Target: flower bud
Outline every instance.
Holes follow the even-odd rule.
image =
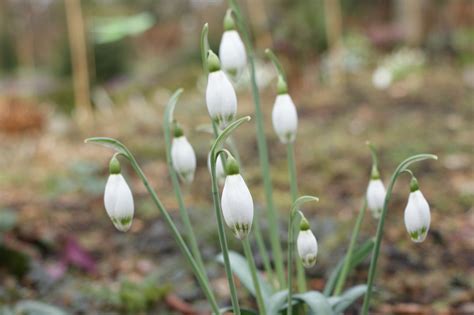
[[[235,23],[231,14],[231,10],[228,10],[224,20],[224,28],[225,30],[222,37],[219,49],[219,57],[220,55],[222,69],[229,74],[233,76],[237,75],[241,73],[245,67],[247,63],[247,59],[245,47],[241,38],[239,34],[235,29]]]
[[[386,194],[386,190],[375,165],[372,169],[371,179],[368,186],[366,194],[367,203],[368,207],[371,211],[373,218],[378,219],[380,218],[383,208]]]
[[[298,235],[297,242],[297,250],[303,264],[307,269],[315,265],[318,248],[317,240],[311,230],[308,222],[306,218],[302,218],[300,224],[300,231]]]
[[[209,114],[212,120],[213,120],[218,124],[221,129],[223,129],[233,120],[237,110],[237,99],[235,91],[230,81],[225,73],[221,70],[218,57],[211,51],[209,51],[208,61],[209,71],[208,82],[206,92],[206,102]]]
[[[132,223],[134,211],[134,203],[132,194],[129,187],[121,174],[120,164],[116,157],[113,157],[110,162],[109,167],[110,176],[107,181],[104,194],[104,204],[108,215],[117,229],[123,232],[128,231]]]
[[[175,124],[174,133],[174,137],[172,141],[171,151],[171,155],[172,163],[173,167],[183,181],[190,184],[193,180],[196,167],[196,158],[195,153],[191,145],[188,141],[179,125]]]
[[[429,229],[431,216],[430,215],[430,210],[429,205],[425,198],[419,189],[418,183],[415,177],[413,177],[410,186],[411,193],[410,193],[407,204],[404,214],[404,219],[406,228],[413,242],[422,242],[425,240],[427,233]]]
[[[216,174],[218,181],[220,185],[223,185],[225,180],[226,176],[221,157],[218,157],[216,161]],[[210,154],[209,152],[207,163],[209,172],[211,175],[212,176],[210,160]]]
[[[254,208],[252,196],[244,180],[240,174],[238,164],[233,157],[229,157],[226,162],[226,172],[227,174],[222,194],[221,203],[224,219],[226,223],[231,229],[236,237],[239,239],[244,239],[249,234],[253,220]]]
[[[288,93],[278,94],[275,101],[272,113],[272,117],[273,127],[281,142],[284,143],[290,143],[294,141],[296,136],[297,130],[298,120],[296,108],[291,98]]]

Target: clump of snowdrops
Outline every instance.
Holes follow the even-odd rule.
[[[307,290],[304,268],[312,268],[318,261],[318,244],[316,236],[302,210],[304,204],[318,201],[317,197],[310,195],[300,195],[298,191],[294,147],[297,138],[298,120],[297,108],[288,91],[288,83],[283,69],[273,52],[267,49],[266,54],[277,70],[276,94],[272,114],[273,128],[282,145],[286,146],[292,207],[286,211],[288,217],[286,259],[281,245],[278,212],[274,206],[267,146],[255,72],[254,52],[246,24],[236,1],[229,0],[230,7],[224,18],[224,31],[219,49],[219,56],[210,49],[207,41],[208,25],[204,25],[201,35],[201,48],[203,69],[208,78],[205,99],[213,130],[214,138],[208,157],[208,165],[212,181],[211,189],[221,252],[218,258],[224,265],[230,291],[231,305],[220,305],[209,281],[192,224],[182,197],[181,185],[192,185],[197,164],[194,150],[183,129],[174,116],[174,110],[182,90],[178,89],[171,97],[166,107],[163,122],[168,168],[172,184],[178,203],[184,230],[180,231],[150,184],[134,156],[124,144],[112,138],[89,138],[85,142],[101,144],[115,150],[109,165],[110,175],[105,188],[104,201],[106,211],[113,224],[119,231],[126,232],[133,225],[134,207],[133,195],[121,171],[119,158],[129,163],[142,181],[169,228],[207,298],[211,310],[215,315],[231,311],[238,314],[339,314],[364,295],[362,314],[368,314],[385,221],[394,185],[400,175],[406,173],[411,176],[410,191],[404,217],[408,236],[415,242],[421,242],[426,238],[430,224],[430,208],[419,188],[419,184],[409,166],[416,162],[437,157],[430,154],[421,154],[410,157],[400,163],[394,172],[386,189],[381,177],[375,147],[368,143],[372,158],[372,169],[366,194],[356,220],[346,254],[332,272],[322,292]],[[255,109],[254,115],[261,173],[265,194],[265,212],[255,209],[252,194],[247,185],[235,148],[228,146],[226,141],[237,128],[251,120],[249,116],[238,118],[238,100],[233,84],[248,66]],[[369,255],[371,259],[367,283],[345,288],[345,282],[349,273]],[[356,242],[367,207],[378,224],[376,235],[360,245]],[[233,275],[238,277],[243,285],[255,298],[257,309],[241,308]],[[228,248],[225,225],[241,243],[244,256]],[[263,262],[264,270],[257,270],[251,246],[254,240]],[[270,244],[270,249],[266,246],[260,221],[267,221]]]

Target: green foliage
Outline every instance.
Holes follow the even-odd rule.
[[[67,315],[68,313],[55,306],[41,302],[33,300],[24,300],[18,302],[15,306],[11,307],[7,306],[0,308],[0,315]]]

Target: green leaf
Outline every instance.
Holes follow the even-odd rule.
[[[128,158],[130,158],[130,154],[129,151],[124,144],[123,144],[119,141],[115,139],[106,137],[93,137],[85,140],[85,143],[92,143],[101,145],[105,147],[110,148],[123,155],[127,157]]]
[[[26,300],[18,302],[15,306],[15,314],[30,315],[64,315],[69,314],[64,311],[54,306],[44,303],[32,300]]]
[[[125,16],[101,18],[95,18],[94,21],[92,31],[95,42],[99,44],[104,44],[120,40],[128,36],[131,36],[143,33],[149,29],[154,25],[155,21],[154,17],[150,14],[145,12],[131,16]]]
[[[256,312],[258,311],[242,308],[240,308],[241,315],[260,315]],[[227,312],[232,312],[233,308],[232,306],[228,306],[228,307],[221,308],[220,311],[222,313]]]
[[[344,292],[339,296],[335,296],[328,299],[335,313],[341,313],[345,310],[351,305],[359,298],[365,294],[367,290],[367,285],[358,285],[349,289]]]
[[[249,267],[247,262],[245,258],[238,253],[233,251],[229,251],[229,257],[233,273],[239,278],[242,283],[249,291],[255,297],[255,290],[252,279]],[[272,290],[270,284],[266,282],[263,278],[260,273],[257,273],[258,278],[263,297],[265,301],[269,298],[272,293]],[[222,254],[217,255],[217,261],[221,263],[225,263],[224,262]]]
[[[375,243],[374,239],[369,239],[357,248],[354,251],[352,255],[351,264],[349,270],[350,271],[356,267],[359,264],[371,253]],[[333,292],[339,276],[342,270],[344,264],[345,256],[339,261],[336,267],[331,273],[323,292],[325,296],[329,296]]]
[[[3,209],[1,210],[0,211],[0,233],[8,231],[14,228],[18,222],[18,218],[16,212],[10,209]]]
[[[334,312],[328,300],[328,298],[321,293],[317,291],[310,291],[303,293],[294,295],[294,298],[303,302],[308,305],[313,313],[319,315],[333,315]]]
[[[278,315],[281,310],[286,309],[287,302],[288,296],[288,290],[283,290],[277,292],[270,296],[268,300],[266,302],[266,306],[267,314],[270,315]]]

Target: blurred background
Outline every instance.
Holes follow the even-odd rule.
[[[36,301],[51,304],[71,314],[196,314],[207,309],[205,299],[141,182],[124,162],[124,173],[135,195],[136,213],[131,231],[125,235],[115,230],[105,212],[102,199],[111,151],[82,143],[89,136],[117,137],[133,151],[167,208],[179,224],[179,218],[166,167],[161,123],[164,106],[172,92],[179,87],[186,89],[175,112],[197,153],[198,167],[195,182],[185,189],[185,196],[214,287],[222,304],[230,305],[223,268],[213,260],[219,248],[211,201],[209,175],[205,164],[211,136],[197,127],[209,122],[204,100],[205,78],[201,66],[199,38],[202,25],[208,21],[210,46],[217,52],[227,3],[222,0],[129,1],[119,0],[0,0],[0,308],[0,313]],[[474,218],[472,212],[474,196],[473,158],[474,122],[474,2],[469,0],[391,0],[369,1],[341,0],[240,0],[256,46],[258,75],[270,154],[275,200],[282,218],[282,241],[286,246],[285,221],[290,202],[284,146],[280,144],[271,127],[271,111],[276,92],[276,74],[263,53],[268,46],[279,56],[288,74],[290,92],[297,106],[300,122],[296,145],[296,155],[300,193],[320,196],[321,203],[306,211],[320,244],[319,263],[307,272],[311,289],[322,289],[332,266],[344,255],[354,220],[368,182],[371,160],[364,141],[369,139],[378,147],[382,177],[386,183],[398,162],[415,153],[435,153],[440,161],[417,164],[413,169],[431,206],[432,222],[427,240],[421,244],[411,243],[402,220],[408,192],[408,178],[402,178],[396,186],[389,211],[378,274],[373,314],[474,314]],[[245,176],[258,208],[264,207],[255,136],[255,123],[235,132]],[[238,115],[254,115],[247,73],[237,83],[239,104]],[[374,236],[377,222],[367,214],[361,234],[361,240]],[[366,282],[368,261],[350,276],[350,284]],[[252,305],[244,290],[239,290],[244,305]],[[230,237],[232,250],[240,250],[240,245]],[[347,314],[356,314],[361,305],[354,305]],[[43,314],[54,314],[51,308]]]

